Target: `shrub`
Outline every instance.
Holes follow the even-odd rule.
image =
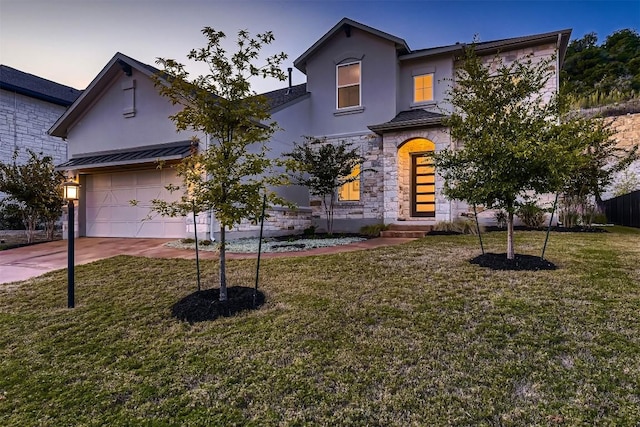
[[[0,229],[11,230],[25,230],[21,208],[17,204],[11,203],[7,203],[3,204],[0,204]]]
[[[381,224],[376,224],[368,225],[361,227],[360,232],[361,235],[371,237],[378,237],[380,234],[380,232],[388,229],[388,225],[387,225],[380,223]]]
[[[454,232],[464,234],[477,234],[477,227],[475,221],[461,219],[457,219],[452,222],[445,221],[441,221],[436,223],[433,229],[434,231],[445,232]],[[483,228],[481,225],[481,231]]]
[[[207,239],[203,240],[198,243],[201,244],[203,246],[208,246],[212,245],[212,241]]]
[[[303,231],[303,235],[306,236],[312,236],[316,234],[316,229],[318,228],[314,225],[310,225],[310,226],[304,229]]]
[[[195,240],[192,238],[184,238],[179,241],[184,244],[188,244],[195,243]]]
[[[494,218],[499,228],[506,228],[507,224],[507,214],[504,210],[500,210],[495,212]]]
[[[522,221],[526,226],[536,228],[542,226],[544,219],[544,210],[535,204],[535,202],[525,202],[518,207],[516,214]]]

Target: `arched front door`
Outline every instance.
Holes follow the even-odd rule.
[[[436,205],[435,172],[433,161],[433,156],[435,149],[435,143],[425,138],[411,138],[402,144],[398,149],[398,172],[399,218],[407,219],[412,218],[435,218]]]

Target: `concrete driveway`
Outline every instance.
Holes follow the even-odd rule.
[[[67,268],[67,254],[68,248],[66,240],[60,240],[0,251],[0,284],[29,279],[55,270]],[[75,239],[75,266],[119,255],[126,255],[159,258],[172,258],[195,259],[194,251],[168,248],[163,244],[174,239],[128,238],[92,238],[83,237]],[[265,258],[319,255],[362,250],[398,244],[416,239],[410,238],[376,238],[341,246],[319,248],[296,252],[266,253],[261,256]],[[227,253],[227,259],[256,258],[256,254]],[[218,259],[217,252],[200,251],[200,259]]]
[[[7,283],[32,278],[51,271],[66,268],[68,248],[66,239],[57,241],[49,242],[0,251],[0,283]],[[172,258],[193,258],[193,252],[173,249],[162,246],[167,242],[175,239],[108,238],[77,238],[75,242],[75,266],[118,255],[125,255]],[[202,254],[202,258],[216,258],[216,253]]]

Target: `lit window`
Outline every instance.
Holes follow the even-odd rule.
[[[356,107],[360,105],[360,62],[347,64],[337,66],[337,104],[338,108]]]
[[[347,178],[358,177],[356,180],[345,184],[340,187],[339,192],[339,201],[360,201],[360,165],[356,165],[353,169],[351,173]]]
[[[433,100],[433,73],[415,76],[414,77],[414,103],[429,101]]]

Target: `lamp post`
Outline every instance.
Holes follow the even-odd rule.
[[[63,183],[63,197],[68,203],[68,274],[68,308],[74,308],[74,237],[75,239],[74,224],[75,221],[74,216],[75,210],[74,201],[79,199],[79,189],[80,185],[71,180]]]

